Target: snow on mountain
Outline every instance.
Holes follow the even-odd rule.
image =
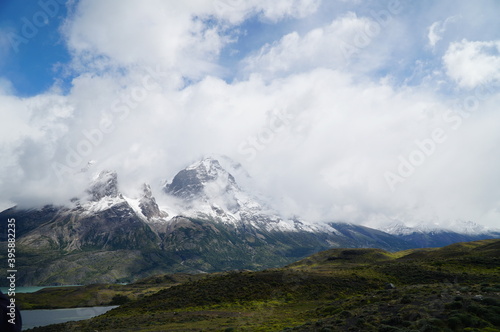
[[[93,214],[106,210],[115,205],[125,202],[124,196],[120,194],[118,190],[118,186],[117,173],[113,171],[102,171],[96,176],[94,178],[87,192],[88,196],[87,199],[83,199],[82,201],[78,200],[76,202],[78,209],[82,210],[82,214],[86,215]]]
[[[170,215],[168,213],[160,209],[153,195],[151,188],[148,184],[143,184],[142,189],[142,196],[137,200],[139,209],[141,214],[146,217],[147,220],[151,222],[161,222]]]
[[[88,196],[81,199],[72,200],[76,206],[75,208],[83,216],[87,216],[94,215],[107,210],[116,206],[123,205],[128,207],[138,217],[144,221],[150,223],[167,222],[168,213],[159,208],[148,184],[143,184],[141,190],[140,196],[136,197],[128,197],[123,195],[118,188],[118,177],[116,171],[105,171],[101,172],[95,176],[87,191]],[[72,208],[69,212],[75,211]]]
[[[495,232],[495,230],[487,228],[472,221],[468,221],[460,220],[449,226],[449,229],[454,231],[458,233],[470,235],[485,234],[492,232]]]
[[[262,199],[240,187],[235,178],[226,168],[221,166],[220,160],[209,157],[190,165],[176,175],[170,183],[166,183],[163,189],[166,194],[176,197],[180,200],[180,207],[170,207],[170,210],[182,211],[183,215],[193,217],[213,219],[225,223],[243,227],[247,225],[268,230],[295,231],[317,231],[334,230],[327,225],[312,225],[296,219],[292,220],[283,219],[276,211],[266,205]],[[233,170],[239,173],[240,177],[247,181],[249,177],[239,164],[233,162],[225,157],[223,163]]]
[[[98,201],[102,198],[107,197],[115,197],[119,196],[118,187],[117,173],[113,171],[107,171],[107,170],[99,173],[94,179],[89,188],[87,192],[91,197],[91,201]]]
[[[412,234],[435,234],[449,232],[466,235],[481,235],[497,233],[498,230],[489,229],[472,221],[467,221],[459,220],[452,223],[442,224],[421,222],[423,223],[413,226],[409,226],[402,222],[398,221],[392,223],[380,229],[389,234],[404,236]]]
[[[390,224],[384,227],[379,228],[387,233],[395,235],[407,235],[415,233],[422,233],[439,232],[440,228],[435,225],[424,223],[414,227],[409,226],[402,222],[397,221]]]

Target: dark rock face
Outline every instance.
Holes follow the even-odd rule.
[[[155,218],[164,218],[168,217],[168,213],[160,210],[153,195],[150,186],[147,184],[143,184],[143,195],[140,200],[139,206],[141,211],[148,220]]]
[[[237,187],[236,181],[232,175],[222,168],[218,161],[210,158],[207,158],[192,167],[182,170],[173,178],[172,183],[165,185],[164,189],[165,193],[187,200],[191,200],[203,196],[205,186],[207,183],[221,179],[227,183],[227,189],[230,189],[232,186]]]
[[[140,219],[126,202],[115,205],[108,209],[98,213],[81,219],[74,218],[79,221],[77,225],[80,232],[79,236],[82,249],[117,250],[123,249],[140,250],[151,249],[155,247],[158,240],[156,235],[145,222]]]
[[[165,192],[174,196],[186,199],[191,199],[199,195],[202,191],[204,187],[199,178],[196,170],[182,170],[173,179],[172,183],[165,186]]]
[[[37,209],[21,209],[14,207],[1,212],[0,215],[5,217],[0,222],[0,242],[7,241],[7,224],[6,220],[13,217],[16,221],[16,238],[19,238],[39,227],[43,224],[52,220],[57,214],[61,207],[55,207],[50,205]]]
[[[87,213],[80,208],[72,209],[62,208],[46,222],[18,239],[19,246],[41,251],[60,250],[66,252],[71,252],[77,250],[108,250],[131,249],[143,249],[155,247],[158,241],[158,237],[143,220],[138,217],[130,206],[125,201],[95,213]],[[15,210],[10,213],[23,213]]]

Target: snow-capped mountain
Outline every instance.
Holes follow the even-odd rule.
[[[394,222],[380,229],[385,232],[399,237],[412,244],[416,247],[439,247],[458,242],[464,242],[492,238],[500,238],[500,231],[487,228],[471,221],[458,221],[451,224],[444,225],[424,223],[411,227],[401,222]]]
[[[179,199],[181,206],[175,209],[183,211],[181,215],[198,218],[210,219],[241,227],[245,226],[268,230],[295,231],[314,231],[320,229],[335,232],[332,228],[326,225],[317,225],[307,224],[298,220],[288,220],[281,217],[278,213],[268,206],[260,199],[240,187],[235,178],[227,169],[222,167],[220,162],[213,158],[205,158],[180,171],[170,183],[166,183],[163,189],[167,195],[171,195]],[[239,164],[231,164],[232,168],[239,168]]]
[[[462,234],[473,235],[492,233],[492,234],[500,232],[500,230],[498,229],[491,229],[487,228],[484,226],[476,223],[472,221],[458,221],[453,224],[448,228]]]
[[[409,226],[402,222],[394,222],[384,227],[380,227],[381,230],[390,234],[397,235],[408,235],[414,233],[429,233],[435,231],[439,231],[439,228],[436,227],[436,225],[424,224],[414,227]]]
[[[434,223],[432,224],[426,223],[422,223],[415,226],[409,226],[401,222],[394,222],[380,229],[386,232],[395,235],[408,235],[414,233],[429,233],[452,232],[467,235],[475,235],[491,233],[496,233],[498,230],[489,229],[472,221],[457,221],[453,223],[442,225]]]
[[[103,198],[108,197],[115,197],[119,196],[118,188],[117,173],[112,171],[101,171],[94,179],[89,188],[87,192],[90,196],[90,200],[95,202],[99,201]]]
[[[24,209],[14,207],[0,213],[0,220],[16,219],[17,250],[19,250],[19,285],[64,284],[127,281],[154,274],[169,272],[208,272],[238,269],[258,269],[281,266],[321,250],[336,247],[376,247],[391,251],[467,240],[485,238],[478,226],[468,223],[463,226],[470,235],[409,228],[401,224],[393,224],[386,232],[353,224],[339,223],[313,224],[303,220],[283,218],[258,195],[253,193],[244,186],[252,180],[239,165],[227,159],[205,158],[180,171],[162,187],[163,193],[155,198],[149,184],[143,184],[136,196],[130,197],[121,193],[118,173],[111,171],[103,171],[96,175],[83,197],[71,199],[66,206],[48,205],[42,208]],[[0,234],[6,234],[6,225],[1,223]],[[0,237],[0,243],[5,244],[7,239]]]

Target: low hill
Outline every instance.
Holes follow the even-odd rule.
[[[69,323],[34,329],[32,331],[195,331],[203,330],[221,331],[278,331],[282,330],[317,331],[461,331],[468,327],[480,331],[499,331],[500,324],[500,240],[485,240],[468,243],[463,243],[441,248],[390,253],[379,249],[334,249],[321,252],[283,268],[256,272],[244,271],[205,275],[200,279],[189,281],[184,277],[178,284],[167,286],[151,295],[139,297],[103,315],[87,321]],[[158,277],[159,282],[170,278]]]

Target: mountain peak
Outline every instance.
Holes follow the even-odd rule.
[[[107,171],[107,170],[99,173],[97,177],[95,178],[87,192],[91,195],[91,201],[98,201],[105,197],[117,197],[119,194],[118,188],[117,173],[114,171]]]
[[[208,171],[209,170],[213,168],[221,168],[219,161],[215,158],[211,157],[206,157],[186,167],[187,170],[195,169],[199,169],[201,167]]]
[[[179,172],[173,179],[171,183],[165,185],[164,190],[166,193],[174,196],[188,200],[191,200],[204,197],[207,186],[213,187],[214,183],[221,191],[227,191],[233,188],[238,188],[234,177],[220,165],[219,161],[213,158],[206,158],[192,164]]]
[[[153,197],[152,191],[150,185],[145,183],[142,186],[142,198],[148,198],[148,199]]]
[[[167,217],[168,213],[161,211],[157,204],[152,192],[151,187],[147,184],[143,184],[142,189],[142,196],[139,200],[139,207],[142,214],[150,221],[153,219],[159,219]]]

